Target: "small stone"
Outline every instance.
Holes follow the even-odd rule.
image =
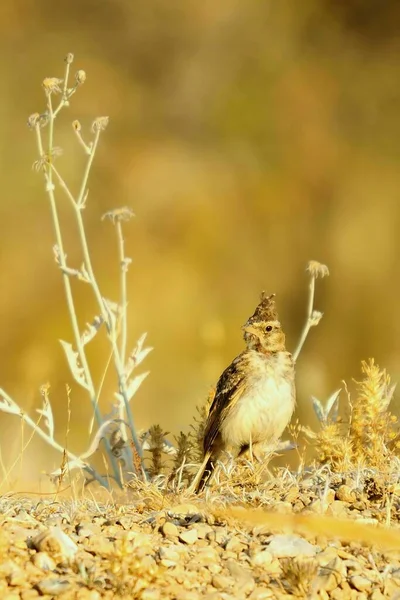
[[[370,591],[372,586],[372,582],[368,579],[367,578],[360,575],[355,575],[350,578],[350,584],[356,589],[361,592],[366,591]]]
[[[196,505],[188,503],[183,503],[174,506],[169,509],[168,508],[168,513],[172,515],[186,516],[191,515],[199,514],[199,509]]]
[[[198,523],[197,525],[196,523],[196,528],[199,540],[200,539],[206,539],[207,534],[209,534],[213,532],[213,530],[211,526],[206,523]]]
[[[179,536],[179,532],[178,528],[175,524],[170,521],[167,521],[162,525],[161,530],[162,534],[167,538],[176,538]]]
[[[273,559],[273,555],[267,550],[262,550],[254,553],[251,559],[251,564],[254,566],[261,566],[266,567],[264,566],[270,565]]]
[[[136,519],[131,516],[123,516],[119,517],[118,522],[124,530],[129,531],[131,531],[134,526],[136,525]]]
[[[27,578],[27,574],[25,570],[20,568],[21,567],[16,567],[6,578],[8,585],[14,587],[19,586],[23,586],[26,584]]]
[[[219,561],[219,556],[216,550],[210,546],[206,546],[206,547],[198,549],[196,553],[196,559],[200,565],[214,565]]]
[[[336,499],[344,502],[351,503],[355,501],[357,496],[356,495],[355,491],[348,486],[349,485],[340,485],[336,492]]]
[[[316,558],[320,566],[326,566],[329,562],[338,557],[339,553],[336,548],[332,547],[333,546],[328,546],[323,552],[319,553],[318,554]]]
[[[229,571],[231,576],[235,579],[239,592],[244,595],[247,595],[251,593],[255,587],[255,581],[250,571],[246,570],[233,559],[229,559],[226,565]]]
[[[220,528],[215,528],[213,533],[214,533],[213,539],[216,543],[220,545],[224,545],[226,543],[227,537],[227,532],[225,528],[219,527]],[[209,537],[207,534],[207,538],[209,539]]]
[[[332,600],[350,600],[351,598],[351,591],[355,591],[353,590],[348,590],[344,591],[341,587],[338,587],[329,592],[329,598]]]
[[[37,583],[36,586],[40,593],[44,595],[49,594],[47,595],[55,596],[59,595],[63,593],[71,586],[70,582],[66,580],[54,579],[46,579]]]
[[[386,598],[398,598],[399,596],[399,584],[398,580],[395,580],[391,578],[387,578],[384,585],[384,594]]]
[[[384,600],[385,597],[384,596],[380,590],[376,589],[375,589],[370,596],[370,600]]]
[[[234,581],[231,577],[225,576],[221,574],[217,574],[212,577],[212,584],[216,589],[225,590],[230,588],[234,586]]]
[[[38,568],[45,571],[52,571],[56,569],[56,564],[54,560],[49,556],[47,552],[38,552],[32,556],[32,563]]]
[[[88,538],[94,534],[94,532],[90,529],[87,527],[82,526],[77,528],[77,534],[79,538]]]
[[[143,590],[140,596],[141,600],[158,600],[161,598],[161,594],[159,589],[149,587],[149,588]]]
[[[274,556],[278,558],[290,558],[302,556],[315,556],[318,548],[299,536],[288,534],[279,534],[272,537],[267,550]]]
[[[345,502],[338,500],[334,500],[336,501],[332,502],[327,511],[327,515],[338,517],[340,516],[342,517],[346,516],[347,512],[347,505]]]
[[[273,507],[273,511],[279,513],[284,513],[282,514],[291,513],[292,511],[292,506],[291,502],[285,501],[278,501]]]
[[[179,562],[180,556],[179,552],[178,552],[171,547],[160,547],[159,551],[160,561],[163,566],[170,567],[176,566]]]
[[[90,590],[86,588],[83,588],[77,591],[76,600],[99,600],[102,598],[101,597],[100,593],[96,590]]]
[[[34,600],[39,597],[39,593],[37,590],[33,589],[29,589],[27,590],[21,590],[20,593],[21,600]]]
[[[184,531],[179,534],[179,540],[183,542],[188,545],[192,545],[193,544],[197,541],[198,537],[196,529],[190,529],[185,531]]]
[[[176,600],[200,600],[201,596],[197,592],[193,591],[185,591],[181,592],[176,593]]]
[[[321,591],[331,592],[339,586],[341,579],[336,572],[325,572],[320,574],[315,578],[314,583],[316,590]]]
[[[274,598],[274,594],[273,590],[266,588],[260,587],[256,587],[251,593],[249,597],[248,596],[248,600],[266,600],[270,598]]]
[[[77,545],[73,541],[67,534],[58,527],[53,527],[37,535],[32,541],[33,546],[39,551],[46,552],[56,560],[56,562],[71,561],[74,557],[78,549]]]
[[[206,533],[206,540],[212,542],[216,542],[216,534],[215,530],[213,530]]]
[[[347,570],[355,572],[359,572],[363,570],[363,564],[359,562],[359,561],[352,557],[351,559],[347,559],[343,561],[343,565],[345,566]]]
[[[336,557],[329,561],[323,568],[322,566],[321,571],[315,580],[315,588],[319,591],[331,592],[337,588],[342,582],[342,581],[346,576],[346,570],[341,559]]]
[[[247,548],[247,545],[240,542],[235,536],[231,536],[225,544],[225,550],[229,552],[239,553]]]

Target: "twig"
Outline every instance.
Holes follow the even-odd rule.
[[[296,362],[308,335],[311,328],[318,325],[323,315],[321,312],[314,310],[315,284],[315,280],[320,276],[322,278],[329,275],[328,267],[316,261],[310,261],[307,266],[307,270],[310,274],[309,295],[308,301],[307,318],[305,325],[301,334],[299,342],[296,349],[293,353],[293,360]]]

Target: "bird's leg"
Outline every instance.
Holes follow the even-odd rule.
[[[208,476],[205,472],[209,461],[211,456],[211,452],[207,452],[204,457],[204,459],[197,473],[188,489],[188,493],[196,493],[202,490],[204,486],[209,480],[209,479],[213,473],[213,468]]]
[[[249,448],[250,461],[254,467],[253,449],[252,440],[252,436],[250,431]]]

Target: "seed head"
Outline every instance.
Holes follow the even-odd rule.
[[[64,59],[67,64],[72,64],[72,63],[74,60],[74,54],[72,53],[68,53]]]
[[[31,129],[35,129],[36,125],[40,124],[40,114],[38,113],[33,113],[28,117],[28,121],[27,123],[29,128]]]
[[[99,131],[104,131],[106,128],[109,122],[109,117],[107,116],[102,116],[104,117],[100,117],[96,118],[92,125],[92,131],[95,133]]]
[[[135,216],[131,208],[126,206],[109,211],[102,216],[102,220],[109,219],[114,223],[124,221],[128,221]]]
[[[75,80],[78,85],[82,85],[86,80],[86,72],[83,70],[78,70],[76,74],[75,75]]]
[[[54,93],[55,94],[60,93],[62,92],[61,85],[63,82],[63,80],[58,78],[52,77],[50,78],[45,78],[42,84],[46,94],[47,95]]]
[[[327,266],[318,262],[319,261],[312,260],[310,260],[307,266],[307,270],[313,277],[317,278],[320,276],[322,278],[329,275],[329,270]]]
[[[310,320],[310,326],[317,326],[322,318],[323,317],[323,313],[319,311],[315,310],[312,313]]]

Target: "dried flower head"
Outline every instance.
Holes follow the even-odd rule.
[[[104,117],[100,117],[96,118],[92,125],[92,131],[95,133],[99,131],[104,131],[108,125],[109,121],[109,117],[107,116],[102,116]]]
[[[81,124],[78,120],[74,120],[72,123],[72,126],[75,131],[81,131]]]
[[[35,113],[31,114],[28,118],[28,123],[27,121],[28,126],[30,129],[34,129],[38,126],[42,128],[46,126],[48,124],[49,120],[49,116],[48,112],[41,113],[43,114]]]
[[[63,83],[63,80],[58,78],[53,77],[51,78],[45,78],[42,84],[43,87],[47,96],[53,93],[57,94],[62,92],[61,84]]]
[[[102,220],[109,219],[114,223],[124,221],[128,221],[135,216],[131,208],[124,206],[126,207],[121,207],[111,211],[106,212],[102,217]]]
[[[74,54],[72,53],[68,53],[64,59],[67,64],[72,64],[72,63],[74,60]]]
[[[319,311],[315,310],[312,313],[310,320],[310,326],[317,326],[322,318],[323,317],[323,313]]]
[[[329,275],[329,270],[327,266],[314,260],[310,260],[307,266],[307,270],[313,277],[318,278],[319,276],[322,278]]]
[[[86,80],[86,72],[83,70],[78,70],[76,74],[75,75],[75,80],[78,85],[82,85]]]
[[[40,114],[38,113],[33,113],[28,117],[28,121],[27,123],[29,128],[32,129],[36,128],[36,126],[40,124]]]

